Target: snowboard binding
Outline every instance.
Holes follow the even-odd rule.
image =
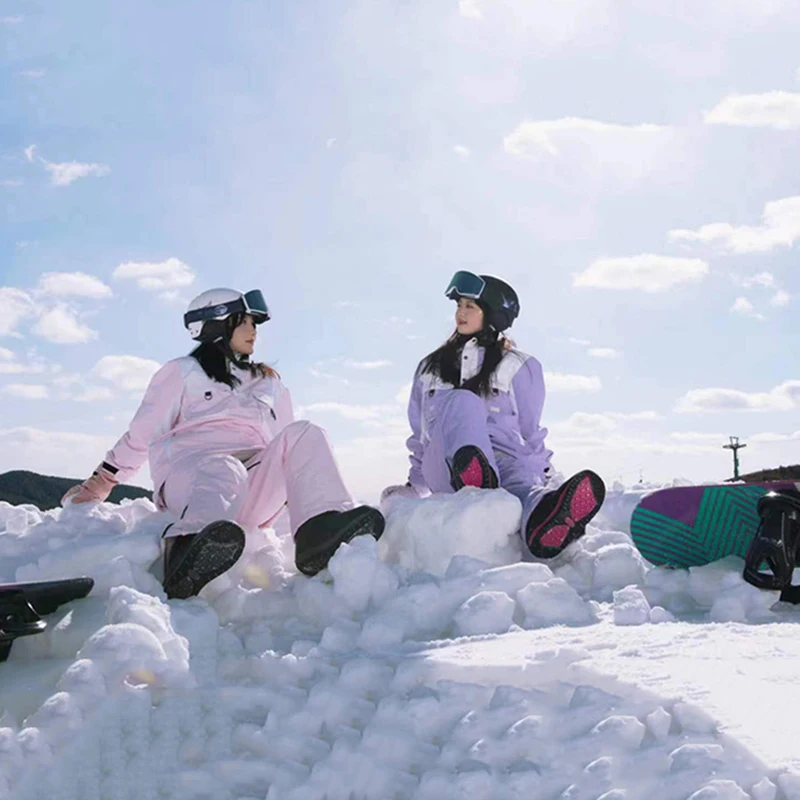
[[[761,521],[755,536],[746,553],[743,577],[747,582],[758,588],[782,591],[781,599],[796,603],[800,602],[800,587],[791,586],[793,572],[796,565],[800,538],[800,498],[785,493],[769,492],[758,501],[758,511]]]
[[[13,642],[16,638],[42,633],[48,624],[41,617],[55,612],[62,604],[88,596],[95,582],[87,577],[39,582],[0,584],[0,662],[7,661]]]

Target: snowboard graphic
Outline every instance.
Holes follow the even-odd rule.
[[[634,543],[644,557],[654,565],[684,568],[704,565],[730,555],[745,556],[748,547],[755,535],[760,521],[757,509],[758,499],[769,491],[797,493],[800,484],[786,481],[755,484],[728,484],[678,487],[660,490],[644,497],[633,511],[630,528]]]
[[[70,601],[86,597],[95,583],[88,576],[68,579],[23,583],[0,584],[0,663],[8,658],[14,638],[40,633],[45,630],[47,624],[41,617],[54,612],[61,605]]]

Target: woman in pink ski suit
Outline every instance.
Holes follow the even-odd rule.
[[[552,452],[545,447],[546,429],[540,424],[545,394],[543,370],[538,360],[515,349],[502,334],[519,315],[519,299],[511,286],[496,277],[460,271],[453,276],[445,296],[457,301],[456,329],[446,343],[423,359],[415,373],[408,409],[412,436],[407,440],[411,465],[407,484],[385,488],[382,501],[396,494],[422,498],[433,492],[454,492],[465,486],[505,489],[520,498],[523,508],[521,535],[532,555],[543,559],[555,556],[584,533],[586,524],[595,516],[603,501],[606,489],[600,477],[590,470],[581,471],[556,488],[549,479]]]
[[[203,585],[232,566],[244,550],[244,530],[267,526],[287,506],[298,569],[309,576],[321,571],[340,544],[364,533],[380,537],[385,523],[378,509],[355,505],[342,480],[324,431],[309,421],[294,421],[290,394],[275,371],[265,365],[249,361],[256,339],[256,326],[270,318],[260,290],[243,294],[227,288],[206,291],[191,302],[183,321],[199,345],[190,355],[166,362],[153,377],[128,430],[112,448],[90,478],[67,493],[62,502],[104,501],[115,484],[128,480],[149,459],[156,506],[176,518],[164,533],[164,588],[170,598],[196,595]]]

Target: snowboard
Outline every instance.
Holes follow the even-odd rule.
[[[65,603],[86,597],[94,585],[93,579],[86,577],[47,581],[20,583],[0,584],[0,663],[8,658],[14,639],[43,632],[48,624],[41,617],[52,613]]]
[[[644,497],[635,508],[631,519],[630,530],[634,543],[643,556],[654,565],[684,568],[704,565],[730,555],[744,557],[757,531],[760,521],[757,509],[758,500],[769,491],[798,493],[800,484],[786,481],[755,484],[725,484],[677,487],[660,490]]]

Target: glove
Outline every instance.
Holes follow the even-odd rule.
[[[65,506],[68,502],[79,504],[89,502],[102,502],[106,500],[117,482],[115,475],[116,471],[112,466],[103,461],[86,481],[69,489],[61,499],[61,505]]]
[[[390,497],[405,497],[415,499],[419,499],[429,493],[421,487],[416,487],[408,483],[404,485],[395,485],[387,487],[382,491],[380,499],[381,504],[385,503]]]

